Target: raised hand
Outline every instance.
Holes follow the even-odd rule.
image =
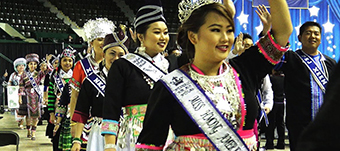
[[[235,54],[241,55],[239,54],[243,53],[244,49],[245,49],[243,41],[243,33],[240,33],[237,37],[234,45],[234,49],[232,53]]]
[[[264,5],[259,5],[258,7],[257,5],[257,10],[254,11],[258,14],[258,15],[263,25],[263,29],[262,33],[264,34],[269,30],[270,30],[272,22],[271,14],[268,11]]]

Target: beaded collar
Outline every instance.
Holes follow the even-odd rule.
[[[200,87],[204,90],[208,97],[212,100],[216,107],[230,122],[234,127],[237,130],[240,126],[242,114],[241,113],[241,106],[238,89],[233,71],[229,64],[223,63],[220,68],[219,75],[213,76],[209,76],[205,75],[196,67],[193,64],[189,65],[189,69],[188,73],[191,78],[198,83]]]

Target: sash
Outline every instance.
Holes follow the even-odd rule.
[[[57,75],[54,75],[55,83],[56,83],[60,93],[64,92],[63,91],[64,83],[63,83],[61,78],[60,78],[59,74],[55,74]]]
[[[102,95],[103,96],[105,96],[105,90],[106,84],[106,80],[105,80],[95,73],[94,70],[91,65],[88,59],[88,58],[81,60],[80,62],[84,71],[86,75],[86,77],[89,81]]]
[[[31,85],[33,88],[37,93],[39,97],[39,101],[43,100],[42,99],[42,92],[40,90],[39,86],[35,81],[33,77],[30,72],[27,72]]]
[[[257,96],[258,104],[260,108],[260,115],[259,124],[264,117],[266,127],[268,127],[269,123],[269,121],[267,115],[265,111],[261,106],[262,101],[262,97],[261,97],[262,95],[260,90],[258,90]]]
[[[308,55],[302,51],[301,50],[297,50],[296,52],[302,61],[306,66],[309,70],[312,75],[313,78],[316,82],[320,88],[323,92],[324,93],[325,93],[325,89],[326,85],[328,82],[328,74],[327,69],[324,63],[324,61],[321,61],[322,68],[323,68],[325,72],[322,71],[316,64],[313,58],[312,58]],[[321,58],[324,58],[324,56],[320,53]]]
[[[166,74],[165,73],[152,63],[148,60],[136,54],[130,53],[126,54],[128,55],[122,56],[122,57],[131,63],[147,75],[155,82],[156,82],[162,77]]]
[[[165,76],[160,80],[172,94],[180,104],[190,117],[198,126],[202,132],[202,133],[206,135],[209,140],[214,146],[217,150],[224,151],[249,151],[246,145],[242,139],[234,129],[227,119],[217,110],[210,99],[200,87],[187,75],[181,70],[177,69]]]

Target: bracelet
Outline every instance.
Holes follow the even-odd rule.
[[[73,126],[77,124],[78,123],[71,123],[70,126]]]
[[[114,144],[105,144],[104,149],[109,149],[116,148],[116,145]]]
[[[73,139],[72,144],[76,144],[74,143],[79,144],[81,145],[82,143],[80,142],[82,141],[74,140]]]
[[[61,123],[56,123],[53,125],[59,125],[60,127]]]
[[[72,144],[75,143],[82,144],[83,141],[79,138],[73,138]]]

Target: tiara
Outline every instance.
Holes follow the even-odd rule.
[[[182,24],[188,19],[193,11],[201,7],[202,6],[213,3],[221,3],[221,0],[182,0],[178,5],[179,14],[178,15],[179,19]]]

